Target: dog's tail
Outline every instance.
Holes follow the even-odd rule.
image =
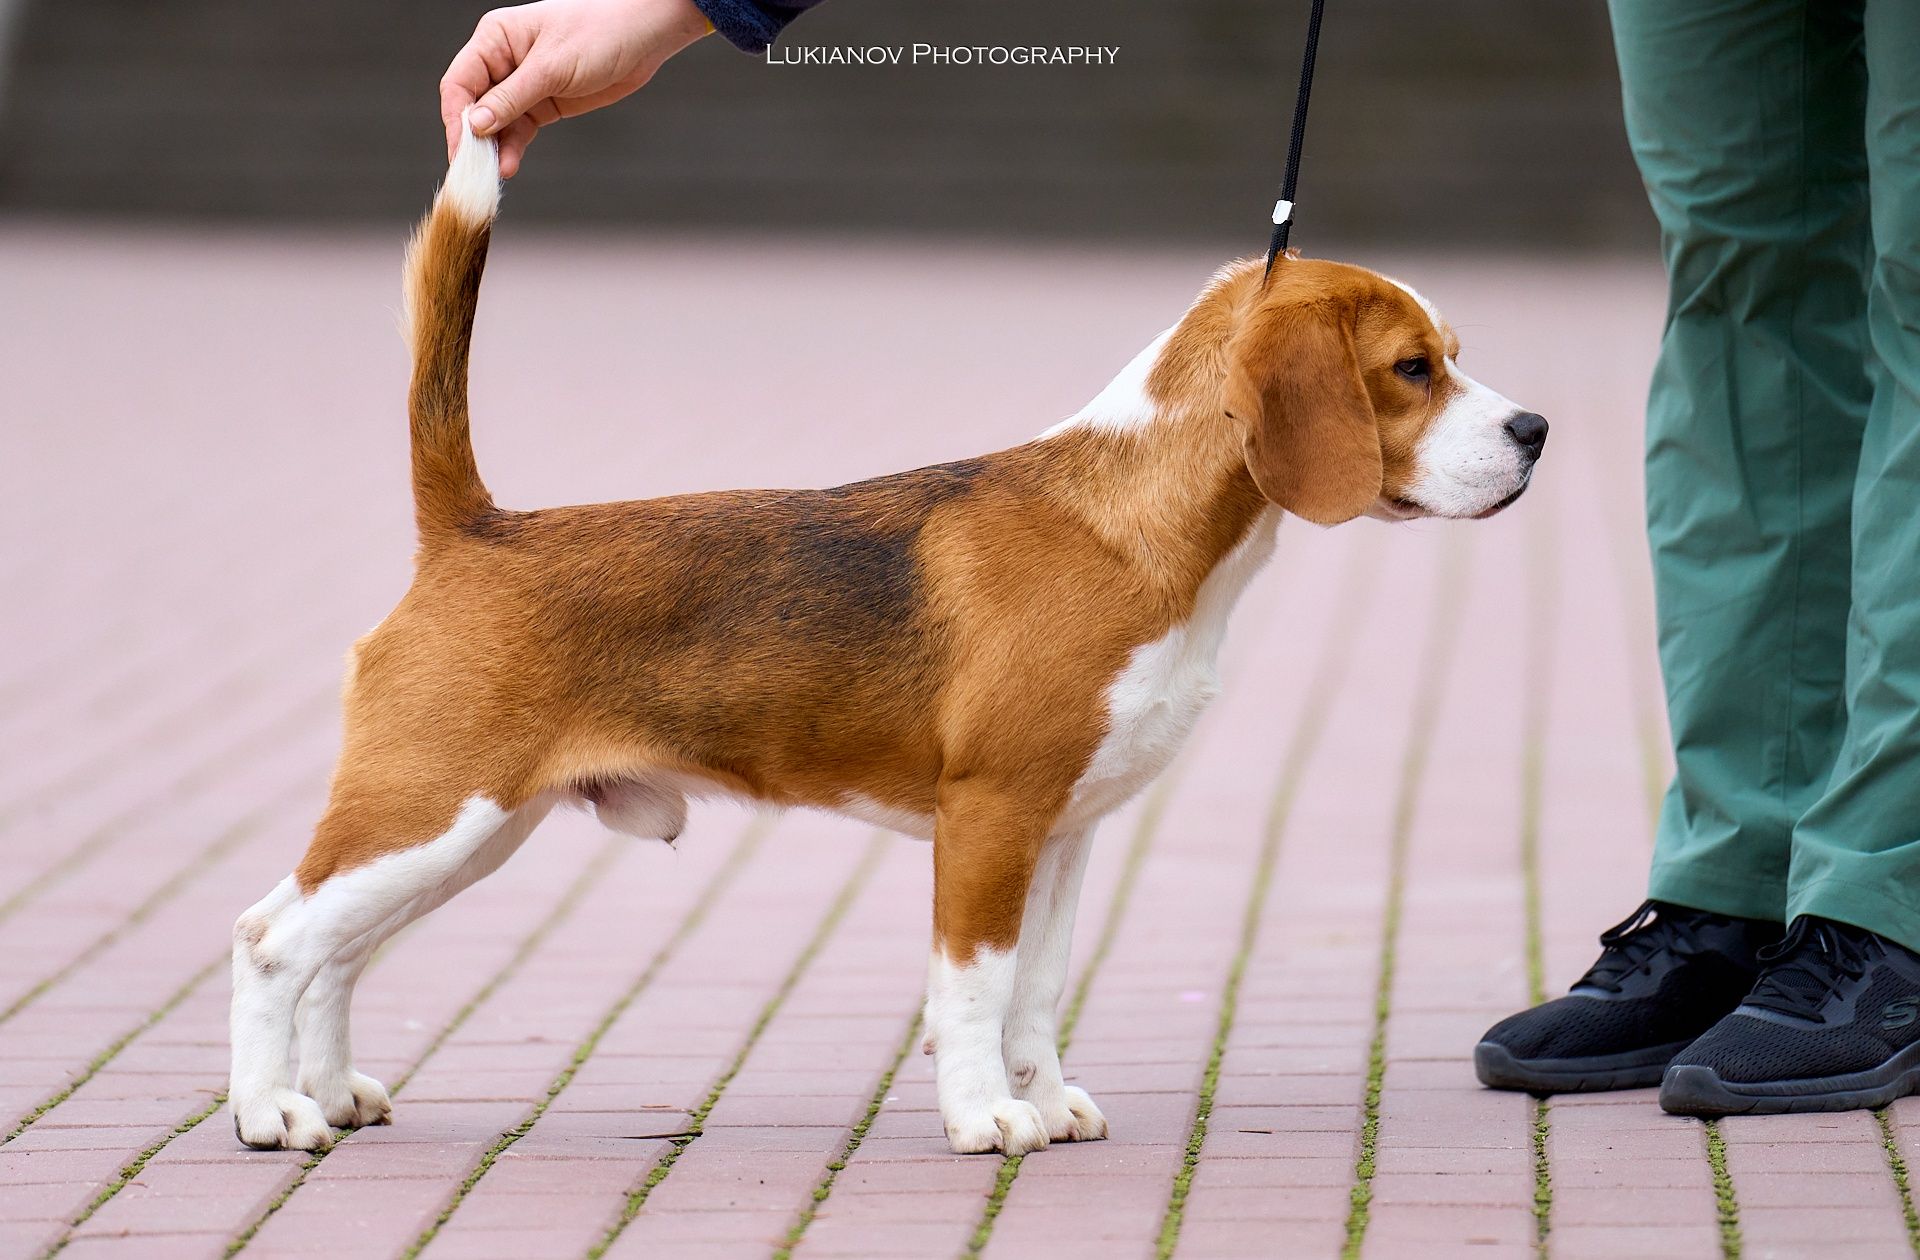
[[[469,350],[479,287],[485,264],[491,225],[499,207],[500,183],[497,146],[493,139],[478,137],[463,125],[464,134],[444,181],[409,245],[404,274],[406,332],[413,363],[409,395],[412,477],[418,527],[423,548],[449,538],[495,509],[491,497],[480,477],[471,446],[468,399]]]

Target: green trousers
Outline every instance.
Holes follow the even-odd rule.
[[[1920,950],[1920,0],[1611,0],[1628,135],[1662,232],[1670,302],[1647,415],[1647,503],[1663,669],[1677,769],[1659,817],[1651,895],[1720,913],[1785,920],[1809,912],[1866,928]]]

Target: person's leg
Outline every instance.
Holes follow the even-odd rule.
[[[1662,229],[1670,305],[1647,416],[1647,510],[1657,596],[1660,649],[1677,770],[1661,811],[1649,894],[1656,899],[1724,914],[1783,921],[1792,827],[1825,785],[1841,738],[1850,499],[1869,393],[1861,302],[1869,250],[1862,130],[1865,84],[1860,45],[1860,4],[1818,0],[1612,0],[1628,136]]]
[[[1663,807],[1648,904],[1602,938],[1602,956],[1565,996],[1497,1023],[1475,1049],[1476,1073],[1489,1086],[1546,1092],[1629,1087],[1657,1082],[1674,1054],[1738,1005],[1762,969],[1758,951],[1781,937],[1792,825],[1826,780],[1841,734],[1850,493],[1868,395],[1862,294],[1869,250],[1861,134],[1864,100],[1859,4],[1802,0],[1611,0],[1628,132],[1661,228],[1670,284],[1668,318],[1648,411],[1648,517],[1659,602],[1660,642],[1678,770]]]
[[[1876,255],[1866,300],[1872,342],[1873,395],[1854,494],[1851,568],[1854,606],[1849,626],[1846,689],[1847,729],[1829,787],[1801,820],[1793,836],[1789,914],[1813,914],[1864,928],[1920,951],[1920,5],[1869,0],[1865,17],[1865,55],[1869,77],[1865,138],[1870,169],[1872,232]]]
[[[1762,974],[1740,1006],[1672,1060],[1662,1080],[1660,1104],[1669,1111],[1710,1116],[1734,1113],[1828,1111],[1879,1107],[1920,1089],[1920,814],[1920,426],[1920,83],[1920,14],[1911,3],[1868,0],[1864,20],[1864,58],[1868,79],[1863,135],[1869,166],[1874,263],[1864,303],[1871,334],[1873,390],[1854,489],[1850,568],[1852,599],[1846,655],[1846,729],[1829,783],[1793,831],[1788,911],[1793,920],[1789,936],[1766,957]]]

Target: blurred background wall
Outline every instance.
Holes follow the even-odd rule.
[[[544,133],[511,193],[516,220],[1057,238],[1259,243],[1278,181],[1306,11],[1302,0],[833,0],[790,27],[785,45],[899,44],[1118,45],[1117,65],[1089,67],[833,67],[769,65],[710,38],[670,64],[638,99]],[[418,212],[441,161],[434,85],[486,5],[455,0],[0,0],[0,135],[0,212],[125,218],[398,222]],[[1506,248],[1646,248],[1654,235],[1623,140],[1604,6],[1531,0],[1335,0],[1322,43],[1296,240]]]

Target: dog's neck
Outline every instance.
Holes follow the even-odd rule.
[[[1243,424],[1226,415],[1223,398],[1228,367],[1227,347],[1240,317],[1257,292],[1258,264],[1240,263],[1219,274],[1177,324],[1153,340],[1082,411],[1044,434],[1037,445],[1057,450],[1064,475],[1055,484],[1060,498],[1111,545],[1134,559],[1175,604],[1190,602],[1209,575],[1257,531],[1270,534],[1279,515],[1253,482],[1246,466]]]

